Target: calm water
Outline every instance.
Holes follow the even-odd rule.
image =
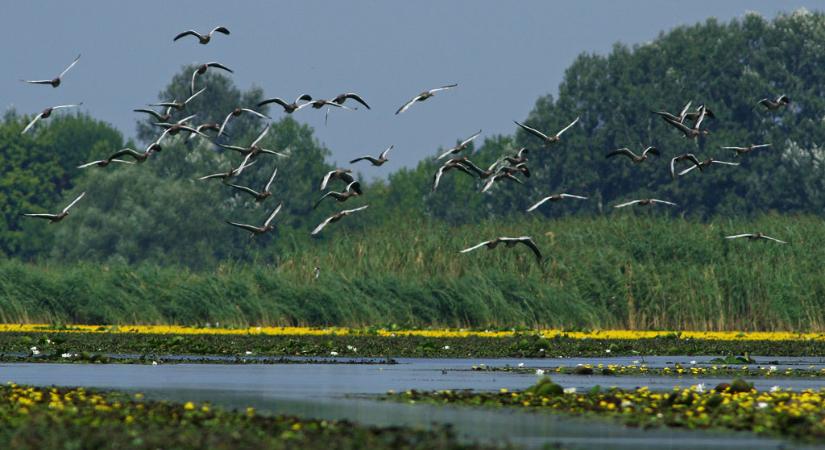
[[[470,439],[516,442],[534,448],[553,442],[580,448],[788,448],[788,443],[742,433],[631,429],[606,421],[585,420],[549,414],[501,409],[481,409],[379,402],[363,397],[393,390],[474,389],[478,390],[523,389],[535,382],[536,375],[470,371],[472,365],[502,366],[523,363],[528,367],[552,368],[554,364],[573,365],[580,363],[630,363],[636,358],[582,359],[398,359],[399,364],[353,365],[314,364],[247,365],[208,364],[124,365],[42,364],[0,364],[0,382],[12,381],[23,384],[78,386],[140,391],[153,398],[202,401],[238,408],[253,406],[259,411],[331,419],[344,418],[367,424],[427,427],[433,422],[453,424],[458,434]],[[647,385],[652,388],[669,389],[676,385],[686,386],[700,382],[691,378],[575,376],[554,375],[553,379],[566,387],[588,388],[594,385],[632,387]],[[770,379],[753,379],[759,389],[766,389],[774,385],[798,389],[825,387],[825,380],[775,377]],[[688,363],[700,357],[646,358],[648,366],[672,362]],[[823,359],[814,360],[782,358],[782,364],[798,366],[824,365]],[[729,379],[702,379],[708,386]],[[781,358],[764,358],[773,361]]]

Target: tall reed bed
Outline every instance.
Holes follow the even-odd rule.
[[[177,267],[75,264],[26,264],[10,261],[0,263],[0,322],[215,324],[228,325],[280,325],[513,327],[822,331],[825,327],[825,225],[821,218],[806,216],[765,216],[754,219],[728,219],[706,222],[660,217],[653,210],[614,214],[610,217],[495,221],[457,228],[420,218],[399,218],[378,228],[331,227],[320,240],[293,236],[279,246],[278,265],[228,263],[200,273]],[[458,250],[501,235],[534,237],[546,258],[540,266],[527,247],[484,249],[461,255]],[[787,246],[764,241],[724,240],[724,235],[760,231],[790,242]],[[313,267],[320,267],[320,278],[314,279]]]

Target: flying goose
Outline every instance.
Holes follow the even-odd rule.
[[[314,204],[313,209],[316,209],[323,200],[328,197],[333,197],[339,202],[346,202],[349,198],[359,196],[358,192],[355,191],[351,188],[358,182],[353,180],[346,188],[343,192],[339,192],[331,191],[326,193]]]
[[[173,123],[165,123],[161,122],[153,124],[165,129],[157,141],[159,144],[167,135],[174,136],[183,131],[190,133],[190,136],[194,134],[204,137],[209,137],[199,130],[188,125],[189,120],[195,117],[195,115],[191,115]]]
[[[785,94],[779,96],[774,100],[766,98],[762,99],[757,103],[762,105],[771,111],[776,110],[791,103],[790,98]]]
[[[195,127],[196,133],[190,133],[186,140],[190,140],[196,136],[196,135],[205,136],[204,130],[209,130],[219,132],[221,125],[220,123],[216,123],[204,123],[199,125]],[[224,133],[225,136],[232,137],[228,133]]]
[[[529,133],[543,140],[546,146],[548,146],[555,143],[560,141],[560,138],[563,133],[573,126],[578,122],[580,118],[578,116],[575,120],[555,134],[556,135],[549,136],[533,128],[516,121],[514,123]]]
[[[701,161],[700,160],[698,165],[694,165],[678,173],[679,176],[685,175],[694,169],[698,167],[698,168],[703,169],[709,167],[713,164],[719,164],[733,166],[738,166],[741,164],[739,163],[722,161],[716,160],[712,158],[708,158]]]
[[[476,245],[460,251],[460,253],[467,253],[485,246],[489,249],[495,249],[499,243],[503,243],[508,248],[514,247],[515,245],[520,243],[523,244],[532,250],[536,257],[538,262],[541,263],[542,259],[541,252],[531,237],[527,236],[520,237],[499,237],[492,240],[482,242]]]
[[[134,162],[127,161],[119,159],[105,159],[89,162],[76,167],[79,169],[86,168],[92,166],[105,167],[114,162],[119,163],[134,164]]]
[[[187,99],[182,102],[177,101],[177,99],[172,101],[162,102],[154,104],[150,104],[149,106],[160,106],[174,109],[180,111],[185,109],[186,105],[196,97],[206,90],[206,88],[204,88],[190,95]]]
[[[352,169],[339,169],[341,168],[330,171],[323,178],[320,185],[320,191],[325,190],[327,186],[330,181],[335,179],[339,179],[343,181],[349,185],[356,181],[351,175]],[[363,193],[360,186],[360,183],[356,182],[351,188],[360,195]]]
[[[312,97],[307,94],[301,94],[293,103],[288,103],[281,98],[277,97],[266,99],[258,103],[257,106],[260,107],[266,105],[270,103],[275,103],[279,105],[283,108],[285,113],[290,114],[308,105],[311,100],[312,102]],[[303,101],[304,103],[298,103]]]
[[[545,197],[528,208],[525,212],[530,212],[536,209],[546,202],[549,201],[554,202],[569,198],[584,200],[588,199],[588,197],[563,193],[555,194]]]
[[[507,179],[522,184],[524,183],[521,180],[514,176],[514,173],[521,171],[526,170],[526,167],[521,169],[505,167],[501,167],[499,171],[490,178],[489,179],[482,188],[480,192],[484,193],[492,187],[494,183],[500,180]],[[526,174],[530,173],[527,170]]]
[[[644,161],[648,158],[648,154],[652,154],[660,157],[660,153],[656,147],[649,146],[642,151],[641,155],[636,154],[627,148],[621,148],[617,150],[611,152],[606,155],[606,158],[610,158],[614,156],[621,155],[627,156],[629,158],[636,164],[640,163]]]
[[[223,148],[239,152],[242,155],[246,156],[247,159],[253,159],[262,153],[270,154],[282,157],[287,157],[287,154],[268,149],[263,148],[259,146],[260,141],[265,137],[270,129],[271,124],[267,124],[267,125],[254,141],[247,147],[222,144],[218,143],[217,145]]]
[[[161,147],[158,140],[148,146],[143,152],[139,152],[130,148],[125,148],[118,151],[109,156],[107,160],[113,161],[119,157],[128,156],[132,157],[136,163],[144,163],[153,153],[161,151]]]
[[[204,45],[209,43],[214,33],[218,32],[229,36],[230,32],[226,27],[218,26],[205,35],[201,34],[194,30],[188,30],[184,32],[180,33],[174,37],[173,42],[178,40],[184,37],[189,35],[194,36],[198,38],[200,44]]]
[[[238,107],[231,111],[226,117],[220,127],[218,131],[218,136],[222,135],[226,126],[231,118],[240,116],[241,114],[246,112],[263,119],[270,119],[270,117],[266,115],[248,108],[244,108]]]
[[[432,192],[436,192],[441,178],[445,172],[447,172],[453,169],[457,169],[473,177],[473,173],[469,171],[471,170],[464,164],[469,160],[465,157],[459,158],[454,158],[449,160],[442,165],[437,171],[434,175],[433,181]]]
[[[691,121],[695,122],[701,117],[703,112],[705,117],[708,118],[715,119],[715,116],[713,112],[703,104],[697,107],[695,111],[691,112],[687,112],[684,114],[684,118]]]
[[[670,166],[670,172],[673,179],[676,179],[675,164],[676,162],[685,161],[689,161],[695,165],[691,167],[697,167],[701,170],[703,170],[701,163],[695,155],[691,153],[687,153],[675,157],[671,159]]]
[[[440,160],[447,156],[452,154],[456,154],[466,149],[472,141],[476,139],[482,132],[480,129],[479,131],[468,138],[462,141],[457,145],[449,149],[435,159]]]
[[[277,168],[276,167],[268,181],[264,187],[262,191],[256,191],[248,187],[234,184],[229,184],[229,186],[242,192],[245,192],[255,197],[256,202],[260,202],[272,195],[270,188],[276,176],[277,172]]]
[[[706,110],[703,109],[698,118],[691,128],[678,121],[665,117],[664,118],[665,122],[671,125],[684,134],[686,138],[694,139],[700,136],[708,135],[710,132],[705,129],[700,129],[701,124],[706,114]]]
[[[148,109],[133,109],[134,112],[140,112],[145,113],[151,115],[159,122],[168,122],[171,120],[172,116],[171,112],[172,108],[171,106],[167,106],[165,112],[162,114],[156,111]]]
[[[244,169],[256,163],[256,161],[249,162],[248,159],[244,159],[240,166],[236,168],[231,168],[226,172],[219,173],[207,175],[202,177],[198,178],[198,180],[206,180],[210,179],[219,178],[225,182],[229,179],[242,173]]]
[[[787,242],[766,235],[760,232],[755,233],[748,233],[736,235],[726,236],[725,239],[736,239],[745,237],[751,240],[760,240],[758,239],[770,240],[782,244],[787,244]]]
[[[49,118],[54,111],[59,109],[66,108],[78,107],[84,104],[82,102],[77,104],[61,105],[46,108],[40,113],[35,116],[27,125],[22,131],[21,134],[25,134],[41,119],[45,119]]]
[[[421,93],[411,99],[400,107],[395,113],[397,115],[404,112],[411,107],[414,103],[424,101],[434,96],[436,92],[450,89],[458,86],[458,84],[452,84],[428,90]]]
[[[211,67],[221,69],[230,73],[235,73],[231,69],[217,62],[208,62],[210,63],[201,64],[193,71],[191,81],[190,90],[190,94],[195,93],[195,83],[197,76],[204,74]]]
[[[340,220],[344,217],[348,215],[352,214],[358,211],[366,209],[368,205],[363,206],[349,210],[344,210],[336,213],[326,219],[317,226],[311,233],[312,236],[316,235],[322,231],[326,226],[332,223],[336,222]]]
[[[57,88],[61,84],[63,76],[77,63],[80,58],[79,54],[70,65],[62,72],[56,77],[52,79],[48,80],[20,80],[27,83],[34,84],[50,84],[53,88]]]
[[[282,207],[282,202],[277,205],[277,206],[272,212],[262,226],[255,226],[247,224],[226,221],[227,224],[249,231],[251,233],[250,237],[253,237],[262,234],[266,233],[274,229],[274,227],[271,223],[275,217],[280,211]]]
[[[529,151],[526,147],[521,147],[517,152],[516,156],[505,156],[504,159],[506,161],[510,164],[515,166],[519,164],[525,163],[529,160],[526,155]]]
[[[684,107],[678,116],[676,116],[666,111],[653,111],[654,113],[659,115],[665,119],[670,119],[678,122],[683,123],[685,119],[689,109],[693,101],[689,101]]]
[[[363,160],[367,160],[374,166],[380,166],[388,161],[387,155],[389,151],[393,149],[394,145],[391,145],[382,152],[380,154],[377,158],[367,155],[359,157],[350,161],[350,164],[353,164]]]
[[[362,97],[355,93],[346,93],[338,95],[331,101],[339,105],[343,105],[347,99],[351,99],[361,104],[368,109],[371,109],[369,105],[364,101]]]
[[[85,196],[85,192],[83,192],[59,213],[57,214],[35,213],[24,213],[23,216],[36,218],[47,219],[50,223],[54,223],[58,222],[62,220],[69,215],[69,210],[81,199]]]
[[[614,208],[620,208],[628,206],[637,204],[640,206],[646,206],[659,203],[660,204],[664,204],[670,206],[677,206],[677,204],[672,202],[651,198],[647,199],[643,199],[635,200],[617,205],[614,206]]]
[[[771,144],[752,144],[745,147],[738,147],[734,146],[722,147],[720,148],[727,150],[733,150],[735,153],[736,158],[741,155],[749,153],[754,150],[761,148],[771,147]]]
[[[506,158],[502,159],[502,158],[496,160],[485,170],[483,170],[476,165],[466,157],[462,157],[461,160],[461,164],[467,168],[472,170],[478,175],[481,180],[486,179],[498,173],[498,167]],[[526,161],[526,158],[523,159]]]

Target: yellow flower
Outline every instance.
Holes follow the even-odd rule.
[[[184,409],[187,410],[191,410],[195,409],[195,406],[193,402],[189,401],[184,404]]]

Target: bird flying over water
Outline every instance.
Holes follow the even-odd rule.
[[[33,118],[22,131],[21,134],[25,134],[40,120],[49,118],[54,111],[59,109],[77,107],[78,107],[84,104],[82,102],[77,104],[61,105],[50,107],[45,109]]]
[[[34,84],[46,84],[50,85],[54,88],[57,88],[61,84],[63,76],[79,61],[81,55],[78,55],[73,62],[56,77],[52,79],[48,80],[20,80],[27,83]]]
[[[539,264],[542,260],[542,256],[540,250],[531,237],[527,236],[520,237],[499,237],[492,240],[482,242],[474,246],[461,250],[460,253],[468,253],[485,246],[489,249],[495,249],[499,243],[503,243],[506,247],[510,248],[520,243],[530,248],[536,257]]]
[[[458,84],[451,84],[436,88],[432,89],[422,92],[416,96],[411,99],[400,107],[395,113],[397,115],[404,112],[417,102],[421,102],[433,97],[435,93],[441,91],[451,89],[458,86]]]
[[[350,161],[350,164],[353,164],[363,160],[367,160],[374,166],[380,166],[388,161],[387,156],[388,152],[393,149],[394,145],[391,145],[382,152],[380,154],[377,158],[367,155],[356,158]]]
[[[230,31],[226,27],[218,26],[210,31],[208,34],[201,34],[194,30],[188,30],[184,32],[180,33],[174,37],[173,42],[190,35],[198,38],[200,44],[205,45],[209,43],[214,33],[218,32],[226,35],[230,35]]]
[[[62,220],[69,215],[69,210],[81,199],[85,196],[85,192],[83,192],[59,213],[57,214],[35,213],[26,213],[22,216],[44,219],[49,220],[50,223],[54,223],[58,222]]]
[[[365,209],[369,206],[365,205],[363,206],[349,210],[345,210],[338,212],[331,216],[326,219],[315,228],[311,233],[312,236],[316,235],[322,231],[326,226],[332,223],[336,222],[340,220],[346,216]]]
[[[555,143],[559,142],[562,134],[573,126],[579,121],[580,117],[577,117],[574,121],[562,129],[554,135],[549,136],[534,128],[528,126],[517,121],[514,121],[514,123],[529,133],[541,139],[548,146]]]

